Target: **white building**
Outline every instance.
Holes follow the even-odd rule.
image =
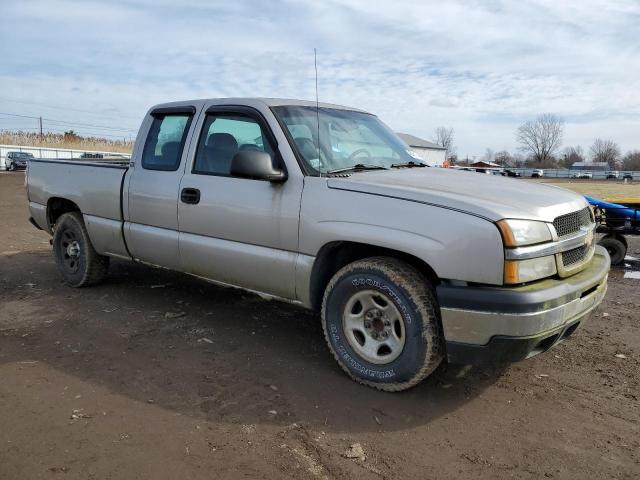
[[[420,138],[409,134],[397,133],[398,136],[421,158],[429,165],[442,167],[446,160],[446,148],[429,141]]]

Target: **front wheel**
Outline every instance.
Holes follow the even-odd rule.
[[[416,269],[402,261],[385,257],[374,257],[351,263],[336,273],[326,288],[322,308],[322,322],[326,340],[332,353],[343,370],[357,382],[386,391],[400,391],[413,387],[435,370],[441,362],[444,355],[444,343],[435,291],[429,282]]]
[[[87,230],[80,212],[69,212],[60,216],[55,226],[53,240],[53,251],[56,263],[66,284],[72,287],[79,287],[97,284],[105,278],[108,270],[109,258],[98,254],[91,243]]]

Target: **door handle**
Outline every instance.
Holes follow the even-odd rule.
[[[184,188],[181,192],[180,198],[183,203],[190,204],[198,204],[200,200],[200,190],[195,188]]]

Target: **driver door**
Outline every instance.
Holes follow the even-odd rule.
[[[295,263],[298,246],[298,223],[302,184],[302,178],[290,178],[282,184],[230,176],[230,166],[234,155],[241,150],[257,150],[269,153],[278,166],[283,166],[275,139],[264,117],[257,110],[247,107],[216,107],[209,108],[199,122],[200,133],[197,147],[181,181],[180,190],[193,195],[181,197],[178,205],[179,243],[182,270],[215,281],[291,299],[295,299]]]

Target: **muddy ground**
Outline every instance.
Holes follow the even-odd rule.
[[[622,268],[611,272],[609,292],[601,309],[568,340],[547,353],[500,370],[443,367],[415,389],[399,394],[382,393],[353,383],[337,367],[324,343],[318,319],[302,309],[203,283],[183,275],[118,261],[112,263],[110,279],[100,286],[78,290],[64,287],[54,265],[47,235],[29,226],[22,172],[0,174],[0,479],[73,479],[380,478],[399,479],[546,478],[573,479],[638,478],[640,474],[640,280],[625,277]],[[345,458],[346,451],[356,442],[364,448],[364,458]],[[634,241],[630,254],[640,255],[640,242]]]

